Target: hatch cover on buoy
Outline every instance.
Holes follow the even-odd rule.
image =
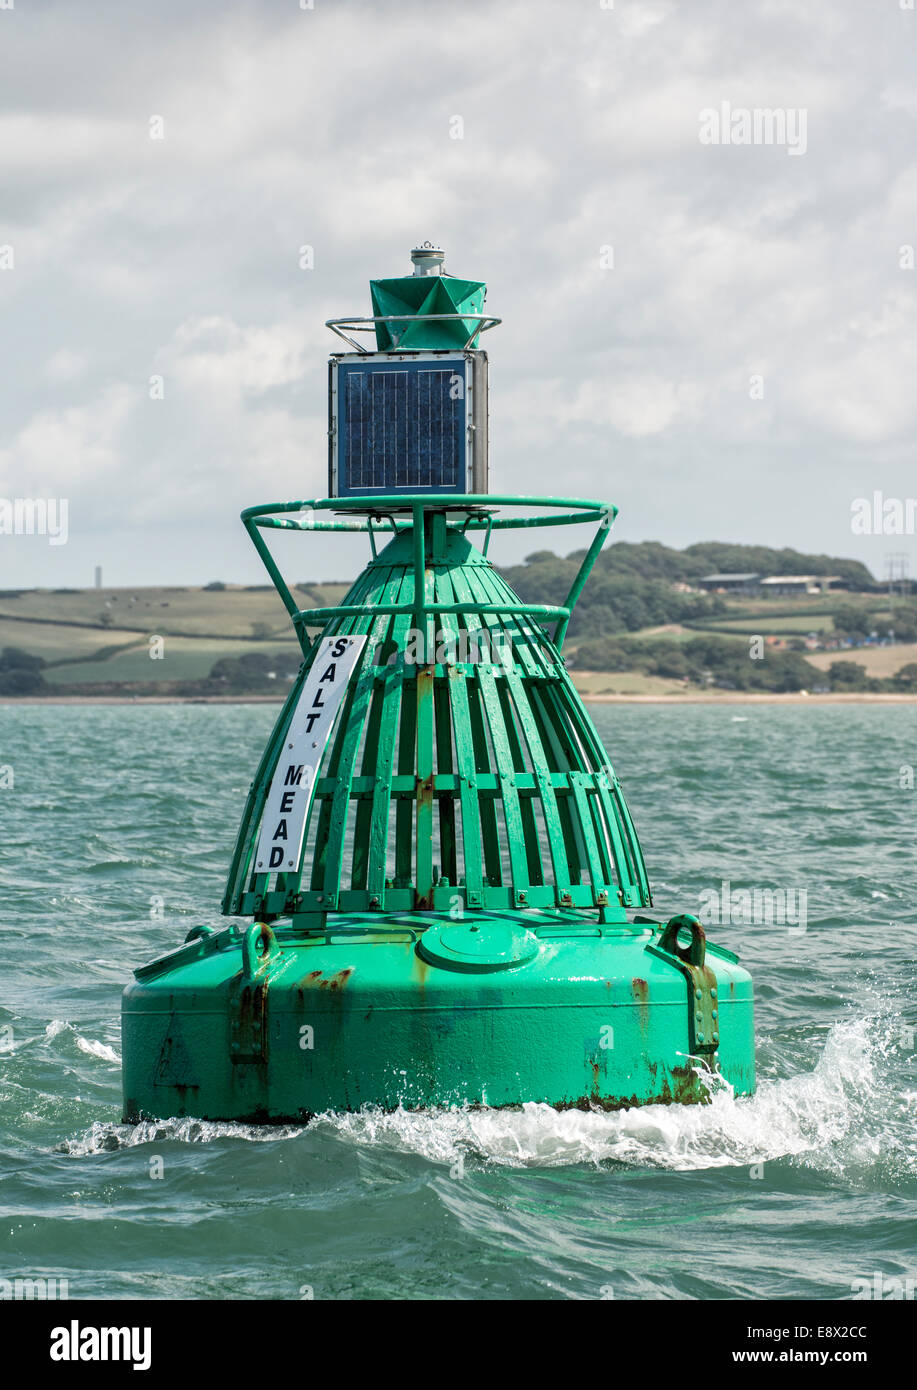
[[[418,946],[419,953],[433,964],[449,968],[470,971],[491,971],[523,964],[535,957],[539,948],[539,941],[531,931],[517,924],[486,919],[476,922],[457,922],[431,926],[423,933]]]

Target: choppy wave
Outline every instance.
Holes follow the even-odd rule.
[[[255,1142],[276,1142],[295,1137],[302,1132],[303,1126],[264,1126],[227,1122],[216,1122],[185,1117],[143,1122],[133,1125],[97,1121],[84,1133],[61,1144],[58,1150],[77,1158],[152,1143],[174,1142],[187,1144],[204,1143],[227,1139]]]
[[[917,1132],[907,1133],[913,1112],[907,1097],[896,1095],[889,1061],[900,1052],[901,1023],[893,1017],[865,1017],[835,1024],[813,1071],[781,1080],[763,1080],[752,1097],[738,1097],[723,1080],[712,1089],[709,1105],[655,1105],[616,1112],[566,1110],[530,1103],[517,1110],[464,1109],[386,1113],[376,1110],[320,1117],[317,1121],[356,1143],[384,1143],[448,1165],[470,1156],[481,1162],[519,1167],[618,1162],[627,1166],[685,1170],[750,1165],[794,1157],[813,1167],[837,1173],[875,1163],[917,1174]]]

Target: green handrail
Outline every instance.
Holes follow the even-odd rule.
[[[512,495],[466,494],[411,494],[355,498],[326,498],[256,505],[242,510],[242,520],[290,616],[304,655],[312,649],[306,628],[341,618],[363,616],[370,613],[413,614],[417,628],[424,630],[427,617],[440,613],[490,612],[557,621],[552,639],[558,648],[562,647],[573,611],[618,511],[612,504],[594,500]],[[426,596],[424,512],[459,512],[470,508],[461,529],[492,531],[598,522],[598,530],[584,557],[563,605],[528,604],[483,606],[479,604],[443,603]],[[375,559],[374,524],[387,519],[394,534],[413,531],[414,602],[409,605],[340,605],[302,609],[298,605],[260,531],[267,529],[367,532]],[[499,506],[541,507],[552,510],[548,516],[494,516],[492,509]],[[330,511],[354,514],[345,520],[327,519],[319,514]],[[410,513],[399,523],[395,513]],[[297,519],[288,513],[307,513]]]

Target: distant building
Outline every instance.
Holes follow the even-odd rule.
[[[102,585],[102,566],[96,565],[94,573],[94,587],[97,589],[101,589]]]
[[[760,579],[761,593],[787,596],[826,593],[834,585],[842,582],[840,576],[804,575],[777,575]]]
[[[714,574],[698,579],[697,583],[700,588],[708,592],[727,593],[754,594],[759,593],[761,577],[758,573],[725,573],[723,574]]]

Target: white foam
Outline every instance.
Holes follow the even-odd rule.
[[[64,1033],[71,1034],[78,1050],[86,1054],[117,1065],[121,1064],[121,1056],[113,1047],[98,1040],[93,1040],[82,1037],[68,1021],[55,1019],[45,1026],[45,1035],[50,1041]]]
[[[875,1018],[835,1023],[814,1071],[778,1081],[762,1080],[754,1097],[736,1097],[729,1086],[720,1081],[706,1106],[655,1105],[614,1112],[557,1111],[545,1104],[529,1103],[516,1110],[459,1109],[385,1113],[379,1110],[323,1115],[316,1122],[357,1143],[382,1144],[451,1165],[462,1159],[513,1167],[618,1162],[630,1166],[685,1170],[752,1165],[789,1158],[834,1171],[875,1162],[890,1149],[885,1129],[891,1107],[877,1076],[877,1062],[887,1049],[888,1035],[878,1031]],[[913,1153],[906,1163],[908,1171],[917,1171]]]
[[[96,1121],[83,1135],[65,1142],[59,1147],[71,1156],[78,1157],[155,1142],[206,1143],[222,1139],[237,1139],[259,1142],[280,1141],[295,1137],[302,1132],[302,1126],[264,1126],[227,1122],[206,1121],[189,1117],[147,1121],[133,1125]]]
[[[783,1159],[837,1174],[882,1165],[910,1174],[917,1173],[917,1149],[907,1091],[901,1092],[898,1048],[902,1034],[901,1020],[885,1015],[845,1019],[832,1025],[814,1070],[779,1080],[762,1079],[754,1096],[738,1098],[724,1080],[712,1079],[709,1105],[653,1105],[615,1112],[558,1110],[542,1103],[527,1103],[517,1109],[461,1108],[387,1112],[371,1107],[355,1113],[324,1113],[307,1128],[311,1137],[326,1132],[358,1147],[377,1146],[420,1156],[436,1164],[471,1163],[518,1168],[618,1163],[631,1167],[685,1171],[754,1165]],[[269,1142],[294,1139],[303,1133],[303,1126],[264,1126],[174,1118],[131,1126],[97,1122],[84,1135],[61,1146],[74,1157],[152,1142],[206,1143],[223,1139]]]
[[[119,1065],[121,1060],[120,1055],[110,1046],[98,1041],[89,1040],[77,1035],[76,1040],[77,1046],[82,1052]]]

